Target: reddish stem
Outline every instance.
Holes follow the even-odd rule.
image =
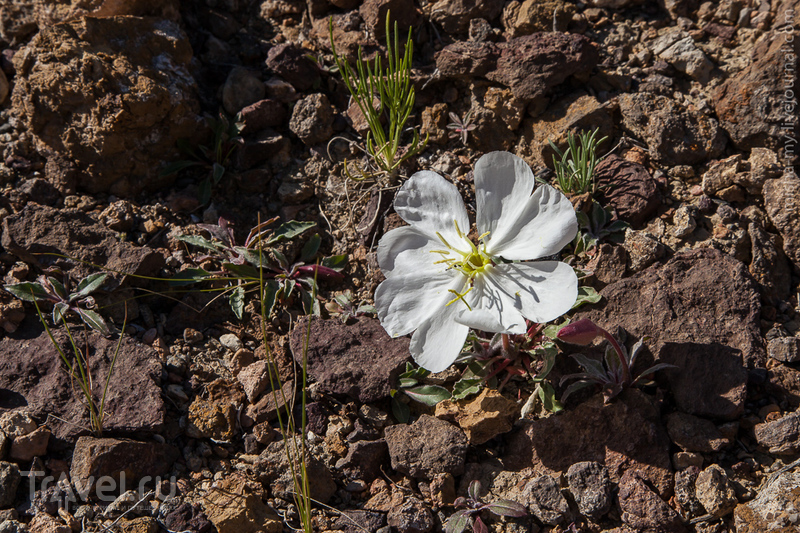
[[[629,365],[620,345],[614,337],[606,330],[598,326],[598,328],[601,332],[604,338],[609,341],[613,348],[616,352],[622,368],[623,376],[623,382],[627,385],[631,385],[631,374]]]

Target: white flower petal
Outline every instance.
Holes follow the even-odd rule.
[[[548,185],[540,185],[532,195],[528,197],[524,206],[514,219],[504,218],[501,225],[487,240],[487,253],[511,260],[528,260],[541,258],[556,253],[573,240],[578,230],[577,218],[571,202],[560,192]]]
[[[472,309],[467,309],[465,305],[461,304],[462,310],[455,319],[460,323],[481,331],[520,334],[526,332],[526,325],[524,317],[508,298],[499,291],[495,285],[486,283],[486,275],[474,278],[473,289],[467,297]]]
[[[535,178],[529,166],[520,158],[508,152],[498,152],[487,153],[477,161],[474,171],[477,213],[477,227],[479,235],[489,231],[489,240],[505,237],[509,227],[514,223],[525,206],[535,186]]]
[[[554,261],[541,261],[532,263],[513,263],[497,265],[487,273],[486,280],[487,286],[497,291],[498,297],[517,310],[526,318],[534,322],[541,323],[551,321],[569,311],[576,300],[578,281],[573,269],[565,263]]]
[[[468,216],[462,199],[455,185],[449,182],[439,175],[430,171],[422,171],[414,174],[403,185],[397,193],[394,202],[394,209],[401,218],[428,235],[435,239],[437,232],[441,233],[451,245],[458,247],[460,239],[455,230],[454,220],[457,222],[462,232],[468,233],[470,228]]]
[[[439,372],[444,370],[452,364],[461,352],[469,330],[468,326],[460,324],[455,321],[455,316],[460,312],[460,308],[455,306],[460,302],[456,302],[434,314],[416,330],[412,337],[409,349],[416,363],[422,367],[432,372]]]
[[[424,273],[412,272],[404,274],[399,273],[383,281],[378,287],[375,294],[375,302],[381,324],[390,336],[397,337],[410,333],[443,308],[454,297],[447,289],[461,290],[465,282],[464,277],[455,270],[436,273]]]
[[[432,237],[413,226],[404,226],[387,232],[380,240],[377,251],[378,262],[382,272],[387,278],[405,273],[417,272],[421,274],[430,275],[446,270],[448,265],[441,263],[435,264],[444,257],[431,251],[445,248],[438,238]]]

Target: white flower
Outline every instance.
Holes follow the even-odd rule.
[[[470,328],[488,332],[519,334],[526,332],[525,318],[538,323],[553,320],[569,310],[577,298],[577,278],[571,266],[558,261],[510,262],[537,259],[554,254],[573,239],[578,229],[574,208],[565,196],[550,186],[541,185],[532,193],[535,183],[533,172],[523,160],[507,152],[492,152],[481,157],[475,166],[474,179],[476,192],[478,241],[477,246],[467,238],[470,226],[465,206],[455,186],[434,172],[418,171],[400,188],[394,201],[395,212],[410,225],[391,230],[381,239],[378,249],[379,265],[387,279],[376,289],[375,300],[382,325],[393,338],[414,332],[409,349],[419,365],[433,372],[445,370],[459,355]]]

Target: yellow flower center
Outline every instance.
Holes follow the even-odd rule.
[[[435,263],[443,263],[461,272],[467,279],[461,292],[452,289],[448,290],[455,295],[454,299],[448,302],[446,307],[460,299],[471,312],[471,307],[464,298],[473,288],[472,283],[475,277],[486,272],[487,268],[494,265],[492,258],[486,251],[486,246],[482,241],[490,232],[483,233],[478,239],[483,247],[476,246],[460,229],[457,223],[454,219],[455,230],[461,241],[468,243],[471,249],[467,253],[452,246],[438,231],[436,234],[447,249],[430,251],[439,254],[444,258]],[[456,256],[461,256],[460,260],[456,257],[452,257],[454,251]]]

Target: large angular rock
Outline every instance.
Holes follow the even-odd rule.
[[[638,472],[629,471],[625,473],[619,484],[619,503],[622,514],[622,521],[627,525],[637,531],[650,531],[662,533],[683,533],[687,531],[679,515],[657,494],[651,490],[646,481]]]
[[[405,338],[391,339],[377,320],[361,317],[355,324],[345,325],[338,320],[328,320],[312,317],[307,357],[309,373],[326,392],[348,396],[366,403],[386,398],[410,356],[408,349],[409,340]],[[302,363],[309,318],[303,317],[296,324],[291,334],[290,345],[293,356],[298,363]]]
[[[157,476],[163,476],[169,472],[179,455],[179,451],[173,446],[156,442],[142,442],[124,439],[80,437],[76,444],[70,469],[70,478],[79,491],[89,491],[90,496],[95,496],[94,492],[97,487],[98,497],[104,486],[109,486],[108,480],[114,481],[109,491],[118,495],[128,490],[137,488],[140,481],[154,483]],[[142,479],[149,476],[149,480]]]
[[[64,256],[77,260],[70,274],[79,279],[98,270],[93,265],[100,265],[106,268],[112,278],[130,274],[140,276],[155,276],[164,264],[163,256],[155,250],[120,241],[116,233],[104,226],[82,211],[70,209],[58,209],[34,204],[30,204],[21,211],[3,219],[2,247],[22,261],[45,269],[58,260],[62,266],[65,262]]]
[[[800,268],[800,217],[796,215],[800,210],[800,178],[795,172],[787,171],[779,179],[767,180],[763,189],[765,208],[770,219],[778,230],[783,240],[783,249],[789,259],[794,263],[795,267]]]
[[[571,75],[587,75],[598,62],[598,52],[589,39],[580,35],[555,32],[546,32],[523,36],[504,43],[478,42],[458,42],[447,46],[437,55],[436,62],[437,67],[444,78],[458,78],[480,76],[509,87],[517,98],[527,101],[548,95],[553,88],[567,80]]]
[[[670,166],[699,164],[722,153],[726,142],[725,137],[716,120],[691,108],[682,107],[669,97],[646,93],[626,93],[619,97],[620,110],[624,128],[648,145],[650,157],[654,160]]]
[[[283,529],[283,522],[278,514],[265,504],[257,491],[258,487],[254,487],[237,473],[214,484],[203,496],[203,506],[206,514],[219,533],[280,533]]]
[[[52,431],[51,447],[63,447],[65,441],[73,441],[80,434],[87,434],[90,426],[88,412],[79,393],[75,387],[50,339],[35,319],[30,317],[18,331],[0,340],[0,389],[4,390],[2,408],[27,406],[32,414],[43,419],[49,414],[57,416],[49,418],[48,424]],[[161,364],[155,350],[126,337],[122,343],[111,378],[106,401],[104,426],[106,430],[122,433],[155,432],[162,430],[165,420],[165,410],[160,386]],[[107,339],[94,331],[88,334],[89,352],[89,372],[93,375],[95,400],[99,402],[102,395],[106,377],[117,345],[117,339]],[[64,353],[71,353],[69,339],[63,330],[55,330],[54,335]]]
[[[131,17],[85,18],[45,27],[28,46],[13,56],[17,74],[12,98],[14,114],[22,118],[40,150],[62,154],[75,163],[80,171],[80,187],[92,193],[109,192],[118,196],[132,196],[143,190],[156,190],[169,184],[175,176],[160,176],[160,171],[166,163],[179,158],[175,142],[181,138],[200,140],[197,133],[202,131],[195,83],[190,73],[191,45],[178,25],[164,19]]]
[[[653,53],[669,63],[682,72],[702,83],[707,83],[714,65],[696,45],[689,34],[679,29],[675,29],[663,35],[654,41],[651,46]]]
[[[264,473],[264,478],[269,482],[272,494],[278,497],[291,500],[295,488],[285,446],[283,440],[279,440],[270,444],[259,456],[256,462],[256,467],[259,471]],[[336,491],[337,487],[330,470],[324,463],[309,453],[306,453],[306,465],[310,497],[324,504],[328,503]],[[289,442],[290,450],[296,445],[298,450],[300,445],[299,438],[295,437],[297,442],[293,443]]]
[[[651,336],[652,353],[658,356],[666,343],[694,343],[698,345],[720,345],[740,352],[747,367],[763,366],[767,360],[760,331],[760,299],[755,283],[742,263],[715,249],[701,248],[679,253],[664,265],[655,265],[633,276],[609,285],[602,290],[603,300],[591,310],[579,314],[581,318],[589,318],[610,331],[619,326],[636,337]],[[733,369],[736,365],[736,356],[720,347],[718,361],[727,361]],[[716,380],[720,370],[701,360],[699,364]]]
[[[573,464],[567,471],[567,478],[569,489],[574,498],[580,513],[585,516],[595,519],[599,518],[609,511],[613,502],[613,487],[608,475],[607,469],[599,463],[590,461],[584,461]]]
[[[796,39],[789,43],[784,32],[773,31],[765,34],[758,41],[751,55],[753,62],[741,72],[731,76],[717,89],[713,102],[722,128],[727,132],[735,146],[741,150],[749,150],[755,147],[767,147],[776,150],[781,147],[784,133],[782,126],[797,128],[797,114],[784,110],[784,97],[786,74],[783,66],[789,50],[797,57],[800,52],[800,40]]]
[[[793,454],[800,450],[800,412],[795,412],[778,419],[758,424],[754,427],[754,432],[757,442],[772,454],[779,455]]]
[[[602,395],[596,395],[589,400],[557,416],[530,421],[523,419],[521,431],[509,437],[503,460],[505,467],[515,470],[532,467],[535,473],[555,475],[567,471],[575,462],[592,461],[605,465],[612,481],[618,482],[625,471],[632,470],[640,472],[664,497],[671,492],[672,480],[669,452],[670,441],[661,423],[658,411],[644,394],[637,390],[628,390],[608,405],[604,404]]]
[[[446,32],[452,34],[462,34],[467,32],[471,20],[481,18],[490,21],[500,15],[503,9],[504,2],[500,0],[439,0],[430,7],[431,21],[441,25]]]
[[[461,430],[449,423],[427,415],[423,415],[411,425],[399,424],[385,428],[385,439],[389,449],[392,468],[413,477],[430,479],[437,473],[450,473],[455,476],[459,475],[463,472],[468,444],[467,438]]]

